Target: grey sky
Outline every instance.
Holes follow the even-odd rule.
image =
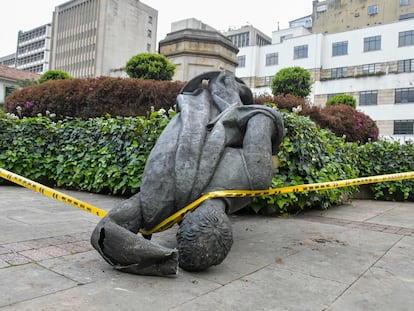
[[[226,30],[230,27],[238,28],[249,23],[271,37],[271,32],[277,29],[278,23],[281,29],[287,28],[289,21],[311,14],[312,10],[312,0],[256,0],[252,1],[220,0],[199,1],[191,0],[142,0],[142,2],[158,10],[158,33],[157,42],[165,37],[170,30],[171,23],[179,20],[193,17],[219,30]],[[51,22],[54,7],[68,1],[62,0],[2,0],[0,7],[0,24],[1,34],[0,57],[16,52],[17,34],[19,30],[25,31]]]

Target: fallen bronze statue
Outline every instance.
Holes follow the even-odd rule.
[[[177,273],[178,265],[183,269],[190,271],[200,271],[221,263],[230,251],[233,241],[231,225],[227,215],[243,208],[251,202],[252,198],[215,198],[204,201],[193,212],[188,212],[180,223],[176,236],[178,249],[171,249],[152,242],[151,237],[139,234],[140,229],[149,230],[205,193],[218,190],[244,189],[249,190],[268,189],[271,184],[273,169],[272,155],[277,153],[284,134],[283,119],[277,110],[261,105],[254,105],[251,91],[241,80],[223,72],[209,72],[194,78],[184,86],[177,98],[177,113],[161,134],[147,160],[141,183],[140,192],[116,206],[100,221],[92,233],[91,242],[93,246],[109,264],[122,271],[142,275],[171,275]]]

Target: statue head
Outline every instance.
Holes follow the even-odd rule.
[[[224,260],[231,248],[233,241],[230,221],[224,211],[210,203],[206,204],[201,206],[194,211],[187,214],[183,220],[177,233],[177,237],[179,257],[179,264],[181,268],[190,271],[202,271],[213,265],[219,264]]]

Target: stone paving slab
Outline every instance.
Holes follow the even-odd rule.
[[[64,278],[57,274],[32,263],[30,264],[22,264],[17,266],[0,269],[0,279],[2,280],[0,283],[0,307],[1,307],[28,300],[38,297],[47,297],[52,294],[66,289],[75,287],[77,285],[74,281]]]
[[[363,311],[392,310],[400,310],[409,311],[413,310],[414,302],[414,271],[413,267],[414,241],[414,237],[405,237],[400,241],[372,267],[342,295],[332,304],[328,310],[335,311],[359,310]]]
[[[171,309],[176,311],[209,310],[238,310],[242,311],[259,310],[295,310],[299,311],[308,310],[323,310],[346,288],[345,284],[329,280],[314,277],[310,275],[282,269],[276,267],[271,265],[239,279],[206,294],[201,297]]]
[[[326,211],[312,211],[288,218],[277,218],[248,215],[231,216],[235,240],[230,254],[222,264],[201,273],[191,273],[180,270],[178,276],[165,278],[130,275],[114,270],[94,251],[89,242],[90,233],[100,218],[20,187],[0,185],[0,310],[235,310],[376,310],[412,310],[414,293],[414,228],[412,220],[414,216],[414,204],[358,200]],[[84,192],[62,191],[107,211],[123,198],[88,194]],[[158,243],[171,246],[175,244],[175,228],[153,237]]]
[[[167,310],[192,300],[219,287],[218,284],[196,278],[189,274],[184,274],[177,277],[163,278],[138,276],[115,272],[112,269],[107,278],[96,280],[95,282],[73,287],[64,291],[60,291],[50,296],[44,296],[17,304],[6,307],[0,310],[103,310],[141,310],[139,311]]]

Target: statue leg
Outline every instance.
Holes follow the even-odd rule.
[[[272,120],[268,117],[262,114],[259,114],[252,117],[248,122],[243,142],[243,152],[246,165],[250,177],[252,189],[267,189],[271,184],[273,173],[272,146],[271,138],[274,131],[276,130]]]
[[[119,205],[113,209],[98,223],[93,232],[91,238],[91,244],[109,264],[122,271],[136,274],[147,275],[167,275],[176,274],[178,261],[177,250],[164,247],[154,243],[143,237],[137,234],[141,226],[142,217],[140,203],[139,194],[124,201]]]

